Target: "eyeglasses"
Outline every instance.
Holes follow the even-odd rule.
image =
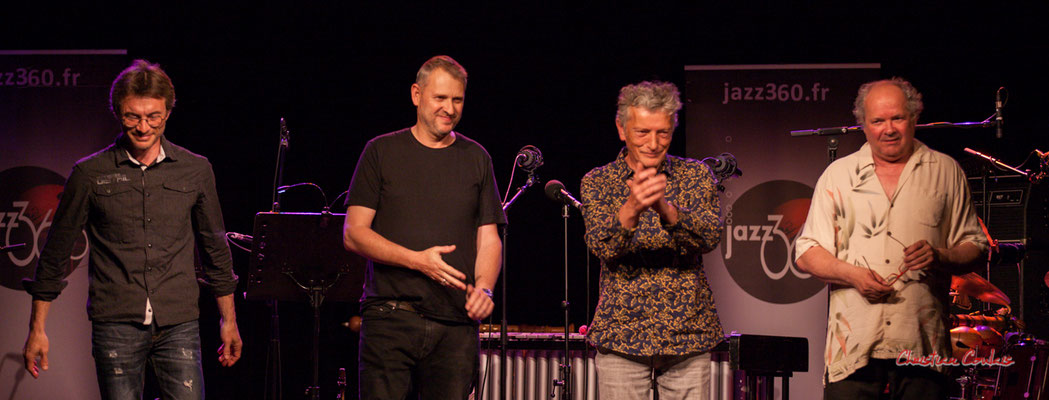
[[[909,277],[905,277],[909,269],[906,268],[902,259],[901,260],[899,265],[897,268],[897,272],[889,275],[883,278],[886,282],[888,286],[891,286],[898,281],[905,283],[917,280]],[[872,277],[877,278],[878,274],[874,272],[864,255],[862,258]],[[907,246],[890,234],[888,237],[905,248]]]
[[[142,120],[145,120],[148,125],[152,128],[157,128],[161,126],[169,114],[167,113],[154,113],[145,117],[135,114],[127,113],[122,116],[123,123],[126,127],[130,128],[138,126]]]

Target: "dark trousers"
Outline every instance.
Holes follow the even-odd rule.
[[[826,385],[824,393],[824,400],[851,400],[855,399],[900,400],[906,400],[947,399],[949,387],[949,378],[930,368],[918,366],[897,366],[894,360],[871,359],[866,367],[861,368],[843,380]]]
[[[366,400],[373,399],[391,400],[404,399],[414,387],[421,399],[467,399],[473,387],[474,379],[478,372],[479,341],[477,327],[471,324],[454,324],[427,319],[412,311],[396,310],[385,304],[367,307],[363,310],[359,352],[359,377],[360,399]]]

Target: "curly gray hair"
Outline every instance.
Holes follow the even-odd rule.
[[[624,124],[628,121],[629,117],[628,111],[630,107],[642,107],[650,111],[660,111],[665,112],[672,117],[673,126],[676,128],[678,124],[678,112],[682,107],[679,90],[673,83],[656,81],[656,82],[645,81],[625,86],[620,89],[617,105],[617,113],[616,118],[619,123]]]
[[[857,96],[854,103],[853,113],[859,125],[863,125],[865,120],[865,101],[871,89],[876,86],[883,84],[891,84],[897,86],[903,93],[905,97],[905,106],[910,116],[916,120],[923,110],[924,106],[922,100],[922,96],[912,84],[906,80],[898,77],[894,77],[891,79],[887,79],[870,82],[864,84],[859,88]]]

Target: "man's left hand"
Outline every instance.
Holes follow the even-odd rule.
[[[467,285],[467,298],[465,306],[469,317],[474,320],[482,320],[490,315],[494,308],[494,301],[484,292],[482,288],[476,287],[472,285]]]
[[[225,367],[229,367],[235,364],[241,356],[242,342],[236,320],[227,322],[223,321],[220,328],[220,336],[222,343],[218,350],[220,364]]]
[[[904,267],[908,270],[919,270],[938,266],[940,261],[941,256],[938,251],[925,240],[919,240],[904,249]]]

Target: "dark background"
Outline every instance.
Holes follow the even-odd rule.
[[[1047,149],[1045,135],[1049,64],[1046,7],[992,2],[977,7],[951,2],[918,5],[786,4],[771,1],[726,5],[665,6],[653,3],[572,4],[568,2],[476,5],[349,2],[252,3],[204,6],[181,3],[160,6],[136,3],[101,7],[91,3],[7,9],[0,18],[0,49],[128,49],[129,57],[160,63],[175,82],[178,101],[166,133],[170,140],[210,158],[215,168],[228,231],[251,233],[254,213],[270,210],[279,118],[286,118],[292,135],[283,182],[313,182],[324,188],[330,200],[346,188],[361,148],[370,137],[412,125],[415,116],[408,92],[419,64],[435,54],[449,54],[470,72],[464,116],[457,130],[483,144],[492,157],[501,195],[508,185],[514,154],[525,144],[541,148],[547,163],[538,171],[544,182],[526,193],[508,214],[512,227],[508,250],[509,314],[510,324],[561,324],[563,241],[560,207],[543,196],[541,184],[559,178],[575,194],[586,171],[612,160],[621,146],[614,128],[615,99],[620,86],[646,79],[670,80],[684,89],[684,65],[799,63],[881,63],[883,77],[904,76],[925,94],[926,111],[919,122],[982,120],[993,113],[995,89],[1007,87],[1005,139],[994,140],[992,130],[940,130],[919,132],[919,139],[963,161],[962,147],[976,147],[1018,165],[1033,148]],[[263,303],[238,301],[240,331],[247,344],[243,360],[230,370],[206,363],[209,398],[262,398],[269,333],[269,311]],[[284,395],[298,398],[308,381],[310,311],[304,303],[280,303]],[[330,399],[337,367],[346,367],[355,376],[357,335],[340,325],[356,312],[356,304],[330,303],[323,308],[321,383]],[[582,220],[575,211],[568,222],[572,321],[577,326],[587,321],[587,280]],[[285,211],[320,211],[320,196],[302,188],[285,195]],[[205,353],[216,347],[213,302],[204,300]],[[684,153],[684,126],[704,121],[683,121],[670,152]],[[237,273],[247,277],[247,255],[234,249]],[[826,121],[826,126],[853,125],[850,110],[842,109],[840,119]],[[741,168],[776,168],[759,160],[739,160]]]

